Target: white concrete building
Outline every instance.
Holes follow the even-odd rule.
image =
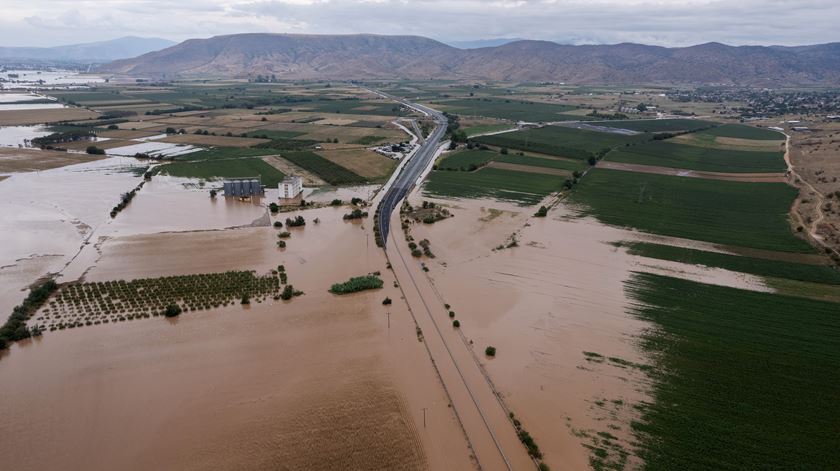
[[[297,197],[302,191],[302,177],[290,176],[285,178],[280,182],[278,187],[279,193],[279,198],[284,198],[289,199]]]

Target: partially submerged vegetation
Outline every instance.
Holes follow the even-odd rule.
[[[267,297],[279,294],[280,282],[275,273],[260,276],[251,271],[230,271],[226,272],[113,281],[71,283],[63,286],[56,296],[38,313],[37,322],[50,331],[160,316],[173,317],[176,305],[183,312],[206,310],[229,305],[240,299],[247,299],[262,303]]]
[[[35,287],[31,288],[29,293],[23,302],[14,308],[12,313],[2,326],[0,326],[0,350],[6,349],[11,342],[25,339],[35,335],[40,335],[43,328],[39,325],[29,328],[26,323],[33,315],[44,303],[55,290],[58,289],[58,285],[52,280],[48,280]]]
[[[347,282],[333,284],[328,291],[334,294],[346,294],[353,293],[365,290],[382,288],[384,283],[378,275],[374,274],[350,278]]]

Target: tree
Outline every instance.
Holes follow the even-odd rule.
[[[392,300],[388,297],[387,297],[383,300],[382,304],[385,305],[390,305],[392,304]]]
[[[182,309],[179,305],[175,304],[170,304],[172,305],[167,306],[163,314],[167,317],[175,317],[181,314],[182,310]]]
[[[534,216],[537,217],[546,217],[548,210],[549,209],[545,206],[541,206],[537,212]]]
[[[494,357],[496,353],[496,348],[492,346],[488,346],[485,350],[485,353],[487,356]]]
[[[452,325],[456,328],[460,328],[460,323],[457,319],[453,321]]]
[[[279,206],[275,203],[273,202],[269,204],[269,208],[272,213],[277,213],[279,210]]]
[[[505,155],[507,155],[509,153],[508,148],[504,147],[500,149],[500,154]]]
[[[93,145],[87,147],[86,152],[87,154],[96,155],[103,155],[105,154],[105,150],[97,147]]]

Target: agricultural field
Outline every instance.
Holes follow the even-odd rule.
[[[689,264],[720,268],[732,271],[751,274],[759,276],[835,285],[840,285],[840,270],[830,265],[818,265],[727,254],[680,247],[643,242],[620,242],[619,246],[627,248],[628,253],[634,255]]]
[[[257,157],[244,158],[219,159],[207,160],[189,160],[174,162],[160,167],[160,174],[178,177],[193,178],[204,180],[212,180],[225,178],[260,177],[262,184],[271,187],[276,187],[285,176],[282,172]]]
[[[490,168],[483,168],[473,172],[447,171],[433,171],[430,175],[423,188],[423,195],[454,198],[493,198],[516,203],[524,206],[536,204],[549,194],[562,189],[565,178],[552,175],[546,175]]]
[[[583,160],[593,156],[600,151],[622,146],[627,146],[646,141],[652,138],[648,135],[629,136],[554,126],[546,126],[540,128],[480,137],[476,138],[476,142],[489,145]]]
[[[717,124],[713,122],[700,120],[688,119],[641,119],[637,120],[601,121],[595,123],[600,126],[630,130],[645,133],[672,132],[683,131],[695,131],[715,127]]]
[[[474,168],[480,167],[486,164],[492,160],[496,159],[501,156],[498,152],[486,150],[459,150],[446,155],[437,165],[437,169],[442,170],[468,170]]]
[[[398,165],[398,161],[384,156],[365,148],[337,148],[317,151],[316,154],[362,177],[375,181],[387,179]]]
[[[652,380],[653,401],[640,404],[641,418],[631,425],[637,442],[637,454],[644,460],[646,469],[664,470],[753,469],[771,467],[779,469],[840,469],[840,430],[836,419],[840,414],[840,386],[835,379],[840,375],[840,320],[837,315],[839,304],[711,285],[639,272],[626,283],[627,293],[635,300],[630,314],[651,324],[643,333],[639,344],[655,363],[646,372]]]
[[[172,158],[176,161],[195,161],[218,160],[223,160],[264,156],[269,155],[274,155],[278,153],[277,149],[263,148],[231,148],[217,147],[196,152],[179,155]]]
[[[287,160],[300,167],[315,174],[327,182],[332,185],[348,185],[366,183],[367,179],[351,171],[346,168],[331,161],[313,152],[305,151],[298,151],[294,152],[283,152],[282,157]]]
[[[171,306],[178,306],[180,312],[207,310],[237,302],[247,301],[262,302],[270,296],[279,295],[281,287],[280,279],[274,275],[259,276],[250,271],[229,272],[117,281],[72,283],[63,287],[37,315],[32,323],[54,330],[160,316]]]
[[[645,232],[730,245],[789,252],[814,252],[809,244],[793,235],[787,214],[798,190],[781,183],[747,183],[696,179],[602,169],[596,167],[582,179],[570,196],[571,201],[577,204],[582,215],[593,215],[606,224],[624,227],[631,227]]]
[[[722,137],[757,140],[784,140],[784,135],[776,131],[751,126],[736,124],[726,124],[704,131],[707,134]]]
[[[576,107],[554,104],[533,102],[513,99],[481,98],[439,101],[432,102],[432,106],[437,106],[451,113],[467,116],[479,116],[504,119],[514,121],[541,122],[562,121],[580,119],[576,116],[563,114],[569,111],[576,110]]]
[[[709,148],[674,143],[669,141],[653,141],[631,147],[621,148],[609,153],[607,157],[609,161],[713,172],[753,173],[768,172],[784,172],[787,168],[783,158],[783,153],[779,151],[750,151]]]
[[[511,154],[503,155],[499,154],[494,160],[498,162],[529,166],[542,168],[566,170],[570,172],[579,171],[583,171],[587,166],[585,163],[578,161],[523,155]]]

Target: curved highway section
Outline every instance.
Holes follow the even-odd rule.
[[[380,235],[382,239],[383,247],[387,246],[391,215],[393,211],[406,196],[422,173],[434,158],[440,140],[443,136],[447,127],[447,119],[441,112],[379,91],[371,90],[373,92],[416,110],[432,118],[436,122],[436,127],[429,137],[418,136],[420,147],[409,159],[392,185],[381,200],[378,208],[379,218],[377,222]]]

